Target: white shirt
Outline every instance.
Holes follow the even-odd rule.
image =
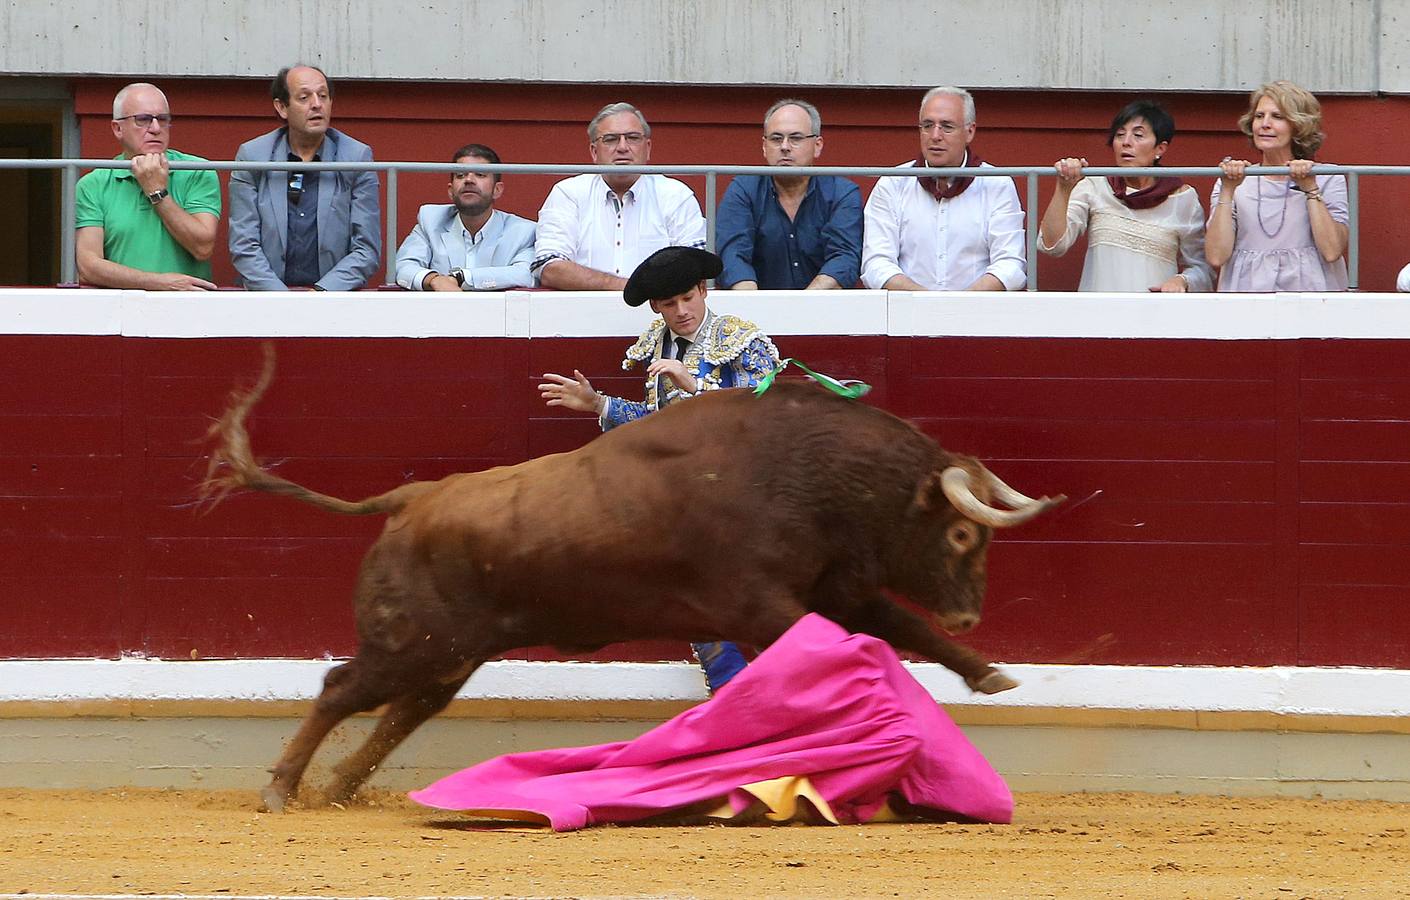
[[[1010,291],[1026,287],[1025,240],[1023,212],[1012,179],[1005,177],[978,177],[957,197],[937,201],[912,177],[880,177],[864,208],[865,225],[861,277],[866,288],[881,289],[894,275],[903,274],[930,290],[965,290],[986,273],[994,275]]]
[[[485,245],[485,238],[487,229],[483,227],[472,235],[458,215],[450,228],[452,238],[464,252],[464,268],[476,268],[479,264],[480,249]]]
[[[1074,187],[1068,203],[1065,231],[1053,247],[1045,246],[1040,233],[1038,244],[1039,251],[1061,257],[1085,231],[1090,233],[1079,289],[1083,291],[1142,292],[1157,287],[1177,273],[1184,275],[1188,291],[1204,292],[1213,290],[1213,272],[1204,257],[1205,216],[1194,188],[1184,185],[1155,207],[1137,210],[1128,208],[1114,193],[1107,178],[1088,176]]]
[[[540,211],[533,267],[535,274],[553,259],[565,259],[590,268],[626,279],[646,257],[667,246],[705,247],[706,223],[694,193],[684,183],[661,175],[642,175],[621,199],[598,174],[581,174],[556,183]]]

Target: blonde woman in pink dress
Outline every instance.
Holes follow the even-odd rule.
[[[1211,195],[1211,210],[1206,233],[1207,261],[1221,270],[1217,290],[1237,292],[1312,291],[1345,291],[1349,285],[1344,257],[1348,240],[1348,213],[1346,179],[1341,175],[1312,175],[1313,157],[1324,141],[1320,104],[1313,95],[1289,81],[1278,81],[1263,85],[1251,95],[1248,111],[1239,119],[1240,128],[1262,155],[1261,166],[1290,166],[1292,175],[1245,176],[1249,161],[1226,159],[1221,164],[1222,174]]]

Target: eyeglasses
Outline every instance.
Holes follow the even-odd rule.
[[[646,135],[642,132],[629,132],[625,133],[605,133],[598,136],[596,142],[607,147],[615,146],[622,142],[632,146],[640,145],[645,139]]]
[[[800,145],[803,141],[814,139],[820,136],[816,133],[810,134],[793,133],[789,134],[775,133],[769,133],[764,136],[766,141],[771,145],[777,147],[787,146],[792,147]]]
[[[126,119],[130,119],[140,128],[145,129],[149,128],[154,122],[158,123],[162,128],[166,128],[171,125],[173,120],[170,114],[135,114],[127,116],[118,117],[113,121],[121,121]]]
[[[287,188],[288,196],[288,201],[296,205],[300,203],[304,189],[304,172],[290,172],[288,175],[288,184]]]
[[[959,131],[961,126],[955,123],[947,121],[936,122],[927,120],[919,123],[918,127],[920,132],[924,134],[929,134],[937,129],[944,135],[952,135]]]

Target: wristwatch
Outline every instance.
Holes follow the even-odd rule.
[[[454,278],[458,286],[464,287],[466,280],[466,275],[463,268],[452,268],[449,273],[450,276]]]
[[[149,193],[146,196],[150,203],[154,206],[158,204],[164,199],[170,195],[167,189],[160,189]]]

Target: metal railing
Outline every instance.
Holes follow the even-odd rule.
[[[169,162],[172,170],[254,171],[372,171],[387,174],[383,251],[387,284],[395,284],[395,254],[398,243],[398,173],[446,173],[468,169],[441,162],[380,162],[174,161]],[[1026,180],[1025,222],[1027,261],[1027,291],[1038,291],[1038,226],[1043,212],[1038,207],[1038,179],[1056,176],[1052,165],[969,168],[945,168],[830,166],[789,167],[788,175],[828,175],[869,177],[1008,177]],[[707,223],[707,246],[714,250],[718,175],[780,175],[779,168],[767,166],[674,165],[612,166],[555,164],[487,164],[476,164],[471,170],[505,175],[650,174],[705,178],[704,212]],[[70,282],[76,279],[74,237],[75,211],[70,199],[81,169],[129,169],[132,163],[121,159],[0,159],[0,169],[58,169],[62,171],[64,204],[61,228],[61,281]],[[1317,165],[1312,168],[1313,175],[1342,174],[1348,179],[1349,237],[1347,256],[1349,290],[1359,288],[1359,176],[1366,175],[1410,176],[1410,166],[1346,165]],[[1221,170],[1216,166],[1146,167],[1089,166],[1083,169],[1084,176],[1127,176],[1219,177]],[[1290,168],[1251,165],[1245,170],[1248,175],[1287,175]]]

